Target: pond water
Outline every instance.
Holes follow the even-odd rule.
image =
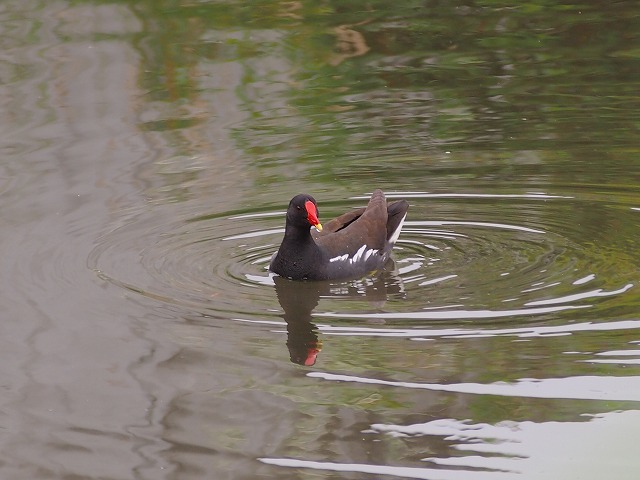
[[[247,2],[7,0],[0,7],[1,146],[0,189],[2,236],[0,307],[0,466],[3,478],[120,479],[389,478],[448,479],[635,479],[640,465],[640,277],[638,247],[640,232],[640,8],[636,2],[589,2],[585,4],[470,2]],[[304,191],[318,199],[321,222],[362,204],[376,187],[411,204],[392,262],[374,277],[338,283],[294,282],[269,275],[266,267],[283,234],[285,208],[291,196]]]

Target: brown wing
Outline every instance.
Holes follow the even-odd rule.
[[[385,247],[387,232],[387,205],[383,192],[377,189],[373,194],[366,208],[361,208],[347,213],[327,223],[326,233],[323,225],[323,232],[314,237],[317,243],[321,246],[331,255],[353,254],[365,244],[369,248],[381,250]]]
[[[321,233],[316,230],[312,230],[312,236],[316,239],[322,236],[334,233],[348,226],[360,217],[364,212],[366,207],[360,207],[362,208],[355,209],[327,222],[322,225],[323,229]]]

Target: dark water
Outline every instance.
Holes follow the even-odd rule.
[[[0,470],[2,478],[191,479],[317,478],[524,479],[636,479],[640,465],[640,275],[638,255],[640,228],[640,9],[635,2],[550,3],[442,2],[41,2],[9,0],[0,6],[1,208],[0,368]],[[265,268],[282,235],[284,208],[293,195],[304,190],[319,199],[321,221],[366,202],[367,194],[378,187],[412,205],[392,263],[379,276],[343,283],[295,283],[269,276]]]

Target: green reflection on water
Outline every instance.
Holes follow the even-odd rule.
[[[305,171],[318,182],[342,181],[345,165],[364,163],[372,180],[393,177],[385,167],[417,163],[426,166],[448,149],[470,153],[505,151],[510,161],[514,153],[524,151],[553,152],[539,158],[560,165],[579,162],[586,149],[600,148],[602,162],[614,163],[611,150],[624,151],[621,161],[637,163],[638,106],[637,81],[640,67],[633,43],[637,39],[636,6],[629,2],[580,6],[558,5],[554,2],[528,2],[516,5],[500,2],[429,4],[410,1],[399,5],[386,2],[199,2],[134,2],[130,3],[146,25],[138,44],[144,60],[142,82],[152,99],[173,104],[170,121],[150,124],[146,128],[180,132],[173,140],[182,143],[185,154],[197,147],[182,135],[195,122],[192,110],[181,108],[216,92],[201,77],[221,75],[233,67],[242,70],[236,84],[225,85],[235,93],[246,116],[238,123],[225,126],[238,146],[262,172],[256,182],[270,184],[290,177],[287,165],[293,161],[306,166]],[[601,162],[580,163],[591,178],[600,178]]]

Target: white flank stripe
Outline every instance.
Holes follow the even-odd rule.
[[[365,244],[358,250],[350,260],[351,263],[354,263],[359,261],[362,257],[367,247],[367,245]]]
[[[377,253],[379,251],[375,249],[370,249],[366,251],[364,260],[367,261],[372,255]]]
[[[378,253],[378,249],[367,249],[367,245],[363,245],[363,246],[359,248],[357,252],[351,258],[346,254],[340,255],[329,259],[329,263],[338,262],[345,262],[347,261],[352,264],[362,261],[366,261],[374,254]]]
[[[344,255],[334,257],[329,260],[332,263],[338,261],[346,261],[348,257],[348,254],[344,254]]]

